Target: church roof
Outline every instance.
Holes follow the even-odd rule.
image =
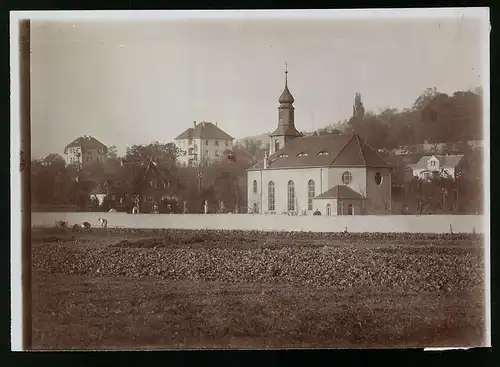
[[[175,138],[175,140],[192,139],[211,139],[230,140],[235,139],[229,135],[214,124],[210,122],[203,121],[199,123],[193,128],[189,128]]]
[[[281,149],[268,158],[267,169],[299,168],[304,167],[391,167],[373,148],[363,142],[359,135],[355,134],[353,135],[339,135],[307,136],[294,139],[290,141]],[[263,159],[249,170],[258,170],[263,169]]]
[[[363,196],[349,187],[345,185],[337,185],[316,197],[316,199],[363,199]]]

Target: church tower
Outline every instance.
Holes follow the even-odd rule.
[[[278,127],[269,135],[270,139],[270,156],[284,147],[287,142],[295,138],[303,136],[295,127],[294,122],[294,106],[293,108],[294,98],[288,89],[287,76],[288,74],[287,65],[285,65],[285,87],[279,99],[278,116],[279,120]]]

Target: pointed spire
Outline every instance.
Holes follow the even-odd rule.
[[[285,62],[285,86],[287,86],[287,75],[288,73],[287,62]]]
[[[290,104],[294,102],[294,99],[290,92],[288,88],[287,82],[288,70],[287,63],[285,63],[285,86],[283,91],[279,99],[279,102],[283,104],[284,103]]]

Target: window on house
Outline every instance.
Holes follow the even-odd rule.
[[[342,181],[345,185],[349,185],[352,181],[352,176],[350,172],[347,171],[343,173],[342,177]]]
[[[375,181],[376,185],[380,186],[381,185],[383,181],[383,177],[381,173],[380,172],[376,172],[375,177]]]
[[[287,206],[289,211],[291,211],[295,210],[295,196],[294,183],[291,179],[288,183],[288,204]]]
[[[329,216],[331,215],[331,205],[329,202],[326,206],[326,215]]]
[[[205,140],[205,145],[208,146],[208,140]]]
[[[219,141],[217,140],[215,140],[215,146],[219,146]]]
[[[325,151],[320,151],[318,154],[318,156],[329,155],[329,153]]]
[[[217,149],[215,152],[215,156],[219,156],[219,152]]]
[[[312,179],[308,181],[308,210],[313,210],[313,201],[315,194],[315,184],[313,180]]]
[[[268,210],[271,211],[275,211],[275,188],[273,180],[268,183]]]
[[[189,146],[190,145],[193,143],[193,139],[189,139],[188,142]]]
[[[205,157],[208,157],[209,155],[209,151],[207,150],[205,150]]]
[[[225,143],[226,148],[229,144],[229,142],[227,139],[225,142]]]
[[[352,204],[349,204],[348,207],[348,215],[354,215],[354,208]]]
[[[427,172],[423,172],[422,175],[423,178],[428,179],[432,178],[432,172],[431,172],[425,171]]]
[[[307,156],[309,155],[306,153],[302,153],[304,152],[300,153],[296,156],[298,157]]]
[[[253,182],[253,193],[256,194],[257,194],[257,182],[255,179]]]
[[[278,139],[276,139],[274,145],[275,143],[275,152],[279,151],[280,147],[280,144]]]

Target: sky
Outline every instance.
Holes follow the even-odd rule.
[[[300,131],[310,131],[351,117],[355,93],[360,92],[366,111],[377,112],[385,108],[408,108],[426,88],[436,87],[440,92],[451,93],[480,86],[481,47],[481,24],[479,20],[465,18],[374,20],[207,20],[89,21],[41,20],[31,21],[31,101],[32,157],[40,158],[50,153],[63,153],[64,147],[79,136],[90,135],[107,145],[117,145],[119,154],[124,154],[127,146],[157,141],[170,142],[196,121],[212,121],[236,139],[270,132],[277,126],[278,98],[284,88],[284,63],[288,63],[288,86],[295,99],[295,125]]]

